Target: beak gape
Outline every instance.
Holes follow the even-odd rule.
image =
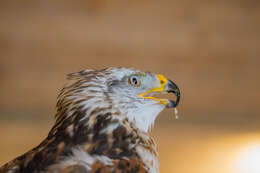
[[[174,93],[176,97],[176,101],[170,100],[168,104],[167,105],[168,108],[173,108],[177,107],[178,103],[179,105],[180,97],[180,91],[178,87],[173,81],[169,80],[167,80],[167,83],[165,87],[166,87],[165,90],[169,93]]]

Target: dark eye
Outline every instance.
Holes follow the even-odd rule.
[[[131,76],[129,79],[129,83],[134,86],[140,86],[141,82],[139,78],[137,77],[139,76]]]

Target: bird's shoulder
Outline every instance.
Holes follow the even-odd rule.
[[[51,131],[48,136],[40,145],[28,152],[3,166],[0,170],[1,173],[39,172],[49,173],[62,172],[66,173],[75,172],[108,172],[127,170],[134,173],[145,172],[149,166],[147,163],[151,163],[156,157],[156,149],[153,141],[148,134],[142,132],[135,128],[128,120],[113,116],[110,119],[107,114],[106,118],[96,117],[88,128],[85,124],[89,124],[83,120],[79,124],[69,119],[54,127]]]

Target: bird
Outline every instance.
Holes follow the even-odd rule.
[[[159,167],[157,146],[154,140],[149,133],[153,126],[157,115],[165,108],[176,108],[180,100],[180,90],[176,84],[161,74],[157,74],[149,72],[143,72],[134,68],[118,67],[110,67],[96,70],[87,69],[67,75],[68,82],[61,90],[58,96],[56,106],[55,122],[45,139],[39,145],[20,156],[0,167],[0,173],[159,173]],[[156,98],[155,94],[165,94],[172,92],[175,96],[173,100],[164,98]]]

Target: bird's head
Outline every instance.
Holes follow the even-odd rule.
[[[67,103],[67,107],[66,110],[74,110],[78,108],[87,111],[86,116],[91,116],[91,112],[98,109],[105,113],[109,111],[113,112],[117,112],[126,117],[141,130],[146,131],[152,126],[157,115],[165,108],[174,108],[178,105],[180,98],[180,91],[176,84],[170,80],[166,79],[162,74],[155,74],[148,72],[142,72],[136,69],[124,68],[107,68],[100,70],[85,70],[75,73],[69,74],[69,78],[74,82],[63,89],[59,97],[57,108],[64,109],[64,104]],[[158,94],[164,94],[167,93],[174,93],[176,97],[175,101],[164,98],[158,98],[153,95]]]

